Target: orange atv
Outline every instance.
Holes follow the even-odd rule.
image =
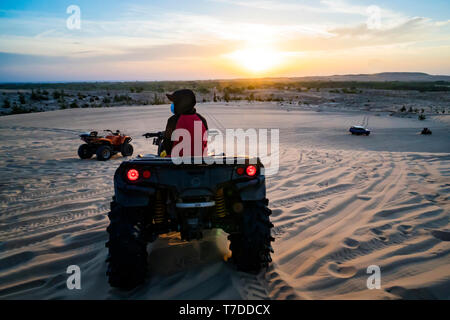
[[[105,136],[99,136],[97,131],[93,131],[88,133],[84,133],[80,134],[81,140],[87,143],[80,145],[78,150],[78,154],[81,159],[90,159],[95,152],[97,160],[104,161],[110,159],[111,156],[119,152],[125,157],[133,155],[133,148],[130,142],[132,139],[131,137],[123,134],[117,129],[115,133],[110,130],[103,130],[109,133]]]

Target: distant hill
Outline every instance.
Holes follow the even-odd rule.
[[[386,81],[416,82],[441,81],[450,81],[450,76],[440,75],[430,75],[425,73],[415,72],[383,72],[385,73],[369,74],[355,74],[343,75],[323,76],[301,77],[289,78],[293,80],[310,81],[356,81],[360,82],[379,81],[381,82]]]

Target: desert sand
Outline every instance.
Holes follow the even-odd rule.
[[[107,213],[113,190],[113,173],[123,159],[119,154],[107,162],[78,159],[76,152],[80,142],[78,133],[91,130],[118,129],[134,137],[135,154],[155,152],[157,148],[140,136],[143,132],[163,130],[170,111],[167,105],[120,108],[74,109],[0,117],[0,175],[0,299],[450,299],[450,197],[450,126],[447,116],[419,121],[415,118],[401,118],[360,111],[311,111],[286,108],[273,103],[253,104],[217,104],[198,104],[197,110],[207,118],[211,128],[280,128],[280,166],[278,174],[267,178],[269,206],[272,210],[274,245],[273,262],[268,270],[255,276],[239,272],[224,259],[229,255],[226,234],[218,229],[208,231],[203,241],[181,242],[176,233],[165,235],[149,246],[149,266],[151,274],[145,284],[128,293],[110,288],[105,275]],[[73,263],[81,268],[81,290],[68,290],[66,268]],[[381,289],[368,290],[366,268],[377,264],[381,269]],[[367,137],[350,135],[347,130],[352,125],[366,122],[373,133]],[[425,136],[418,134],[423,127],[432,128],[433,135]]]

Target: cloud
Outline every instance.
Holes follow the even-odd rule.
[[[389,52],[399,53],[408,46],[419,52],[420,45],[429,48],[449,45],[450,20],[438,21],[423,17],[410,17],[380,7],[381,18],[379,27],[371,28],[366,23],[370,13],[365,6],[345,1],[334,1],[324,0],[310,4],[290,1],[256,0],[209,0],[245,8],[265,10],[254,15],[251,19],[244,14],[248,11],[243,9],[235,16],[229,11],[201,14],[177,11],[162,11],[155,7],[131,6],[113,20],[83,18],[81,30],[69,31],[63,18],[47,17],[43,19],[35,14],[17,12],[12,16],[0,19],[0,61],[1,71],[13,75],[15,69],[25,73],[27,67],[42,73],[46,68],[60,74],[68,69],[73,74],[82,75],[81,70],[93,77],[97,74],[116,71],[146,75],[144,70],[160,70],[156,74],[160,76],[171,72],[176,75],[175,67],[193,72],[196,67],[211,71],[214,77],[226,74],[226,62],[220,58],[238,50],[253,49],[257,51],[265,47],[277,51],[294,65],[300,61],[319,58],[326,64],[330,57],[341,55],[351,58],[358,50],[361,58],[363,52],[375,52],[382,55]],[[378,58],[371,54],[371,59]],[[389,60],[383,56],[383,61]]]
[[[253,8],[272,11],[296,11],[298,12],[305,11],[317,13],[337,13],[364,16],[368,16],[367,9],[369,6],[356,5],[342,0],[325,0],[317,1],[313,4],[308,4],[296,2],[277,0],[278,1],[270,0],[208,0],[214,2],[225,3],[231,5]],[[387,9],[380,8],[382,14],[386,17],[398,17],[399,14]]]
[[[363,40],[369,44],[372,42],[399,43],[413,41],[420,41],[427,38],[431,39],[439,30],[439,26],[432,22],[432,20],[424,17],[414,17],[393,26],[383,27],[379,29],[372,29],[367,26],[367,24],[361,24],[356,26],[336,28],[329,31],[338,38],[343,39],[350,38],[354,40]]]

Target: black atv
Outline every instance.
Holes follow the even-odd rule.
[[[265,178],[262,172],[263,166],[259,159],[241,158],[236,157],[226,163],[224,156],[201,159],[201,164],[185,164],[175,165],[170,158],[162,158],[151,154],[123,162],[116,171],[114,178],[115,195],[111,204],[111,210],[109,214],[110,224],[107,229],[109,240],[106,244],[109,250],[107,275],[111,286],[126,289],[130,289],[144,282],[147,271],[147,244],[157,239],[158,235],[173,231],[179,231],[182,239],[189,241],[202,238],[202,229],[221,228],[229,234],[230,246],[232,253],[231,261],[242,271],[257,273],[272,261],[270,254],[273,250],[270,242],[275,240],[271,235],[272,224],[269,219],[271,213],[266,197]],[[154,144],[161,145],[163,133],[146,134],[145,137],[155,137]],[[221,165],[216,160],[223,160]],[[216,163],[210,164],[215,159]]]

